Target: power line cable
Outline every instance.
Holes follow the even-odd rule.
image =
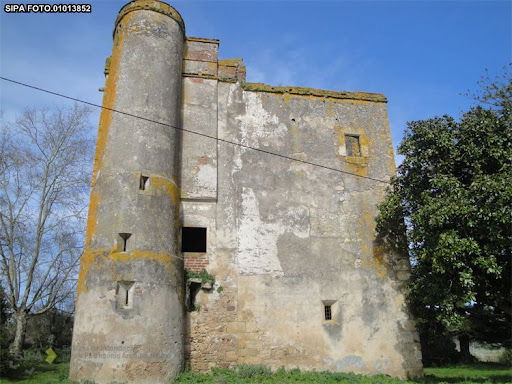
[[[316,163],[298,159],[277,153],[258,148],[253,147],[240,143],[234,142],[191,130],[174,126],[158,121],[126,112],[107,107],[83,100],[45,89],[32,85],[11,79],[0,76],[2,80],[49,94],[78,102],[98,108],[107,110],[138,119],[172,128],[181,131],[193,134],[229,144],[264,153],[274,156],[302,163],[336,172],[387,184],[389,184],[389,181],[361,175]]]

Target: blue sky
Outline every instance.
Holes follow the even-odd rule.
[[[247,67],[248,81],[263,82],[275,85],[293,85],[336,90],[382,92],[389,98],[388,107],[394,144],[400,142],[406,122],[446,114],[457,116],[471,104],[472,100],[460,94],[468,90],[475,90],[477,81],[487,68],[493,75],[512,60],[512,1],[360,1],[188,1],[169,2],[183,15],[188,36],[221,39],[220,54],[222,58],[242,57]],[[2,0],[0,66],[1,75],[100,104],[102,95],[97,89],[104,85],[103,73],[104,59],[111,54],[113,21],[124,1],[92,0],[92,14],[5,14],[2,6],[15,0]],[[1,105],[6,121],[27,106],[66,105],[66,101],[0,81]],[[91,122],[96,127],[98,116],[95,112]]]

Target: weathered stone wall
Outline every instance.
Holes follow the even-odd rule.
[[[85,251],[82,255],[77,297],[70,376],[75,380],[89,380],[98,383],[124,382],[137,383],[167,383],[182,370],[184,352],[183,341],[185,328],[183,310],[183,263],[178,245],[179,223],[179,160],[181,139],[179,132],[168,126],[134,118],[105,109],[101,114],[94,166]],[[122,9],[116,23],[114,45],[109,67],[103,103],[105,107],[160,121],[173,126],[181,126],[181,99],[184,28],[181,18],[176,11],[164,3],[144,0],[130,3]]]
[[[112,57],[107,61],[104,106],[164,122],[156,124],[102,110],[95,160],[85,251],[81,263],[71,365],[71,378],[103,381],[166,382],[181,370],[184,355],[193,370],[200,371],[246,363],[292,368],[387,374],[400,377],[421,375],[421,358],[414,322],[409,318],[401,288],[409,273],[408,261],[386,251],[375,240],[375,215],[386,184],[363,177],[386,180],[395,173],[385,96],[359,92],[340,92],[294,87],[276,87],[246,82],[242,59],[218,60],[218,40],[184,37],[184,23],[174,8],[155,0],[137,0],[124,7],[117,19]],[[202,285],[195,297],[195,311],[184,314],[183,262],[187,269],[198,271],[205,269],[217,279],[213,287]],[[180,252],[179,226],[207,228],[207,252]],[[238,143],[298,159],[294,161],[228,143]],[[325,320],[325,306],[329,304],[333,318]],[[130,234],[126,244],[120,234]]]
[[[219,41],[215,40],[188,38],[185,48],[182,108],[183,118],[183,146],[181,168],[181,199],[188,200],[215,201],[217,197],[217,147],[216,143],[217,133],[217,56]],[[203,134],[202,136],[188,132],[190,130]]]
[[[402,281],[408,278],[408,262],[392,256],[375,242],[375,224],[376,206],[382,198],[386,184],[293,161],[220,142],[217,146],[217,201],[188,201],[183,204],[184,226],[208,227],[208,251],[201,256],[208,259],[207,271],[216,276],[216,284],[213,290],[201,290],[196,299],[201,309],[188,314],[188,334],[187,357],[193,370],[205,371],[215,366],[230,367],[243,363],[264,364],[274,368],[280,367],[388,374],[401,377],[421,374],[421,357],[414,322],[409,318],[401,289]],[[386,180],[394,173],[394,161],[384,96],[376,94],[333,92],[300,88],[276,87],[242,82],[245,71],[239,60],[223,61],[232,66],[224,68],[217,84],[218,137],[224,139],[363,176]],[[358,135],[360,146],[359,156],[348,156],[344,135]],[[324,304],[332,304],[333,320],[324,321]],[[183,149],[190,156],[196,150],[186,144]],[[194,172],[184,165],[181,173]],[[203,96],[194,103],[205,104]],[[191,124],[190,130],[201,128]]]

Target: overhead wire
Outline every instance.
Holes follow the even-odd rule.
[[[123,111],[97,104],[88,101],[73,97],[29,84],[1,76],[0,77],[2,80],[42,92],[63,98],[71,100],[98,108],[111,111],[117,113],[134,118],[153,123],[169,127],[176,130],[185,132],[208,138],[217,141],[264,153],[270,155],[293,161],[298,162],[328,170],[345,174],[382,183],[389,184],[389,181],[384,180],[368,176],[361,175],[336,168],[295,158],[281,154],[254,147],[240,143],[220,138],[203,133],[180,127],[173,126],[173,125]]]

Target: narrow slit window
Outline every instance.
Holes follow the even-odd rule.
[[[120,241],[122,252],[126,252],[127,250],[127,244],[128,240],[131,236],[131,233],[119,233]]]
[[[182,227],[182,252],[199,252],[204,253],[207,249],[207,229],[202,227]]]
[[[325,320],[332,320],[332,306],[330,305],[324,305],[324,316]]]
[[[129,309],[133,307],[133,293],[134,281],[118,281],[116,290],[117,300],[117,305],[119,309]]]
[[[345,139],[346,151],[347,156],[358,157],[362,156],[361,155],[360,140],[358,135],[345,135]]]
[[[139,190],[145,190],[148,188],[149,184],[149,176],[147,176],[141,175],[140,177]]]

